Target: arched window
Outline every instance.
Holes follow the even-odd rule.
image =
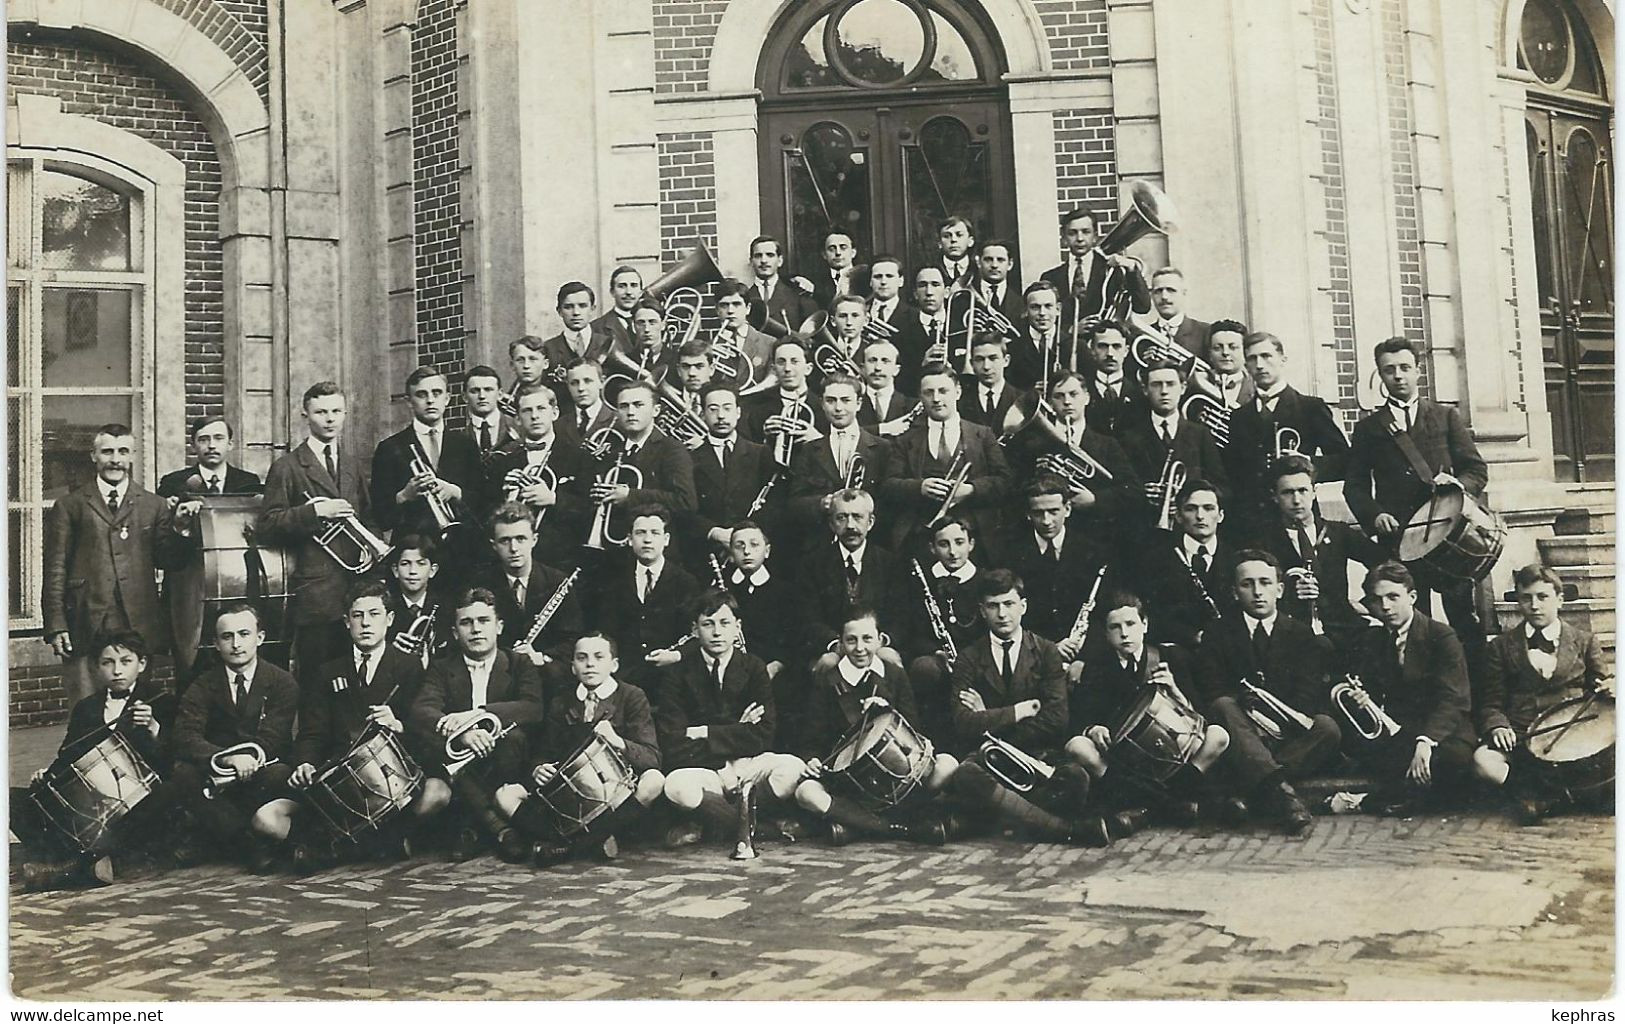
[[[846,0],[817,15],[788,49],[781,63],[780,89],[789,92],[847,88],[884,89],[947,83],[971,83],[985,81],[987,72],[978,58],[957,11],[913,0]]]
[[[1556,0],[1526,0],[1522,13],[1517,53],[1519,66],[1531,72],[1545,87],[1555,91],[1570,91],[1600,96],[1603,92],[1603,78],[1601,66],[1591,35],[1566,5]]]

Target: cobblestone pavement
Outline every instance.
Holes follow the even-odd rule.
[[[304,879],[256,877],[220,866],[173,872],[90,892],[11,895],[12,991],[37,999],[543,998],[1426,998],[1572,1000],[1602,997],[1611,987],[1614,957],[1614,820],[1570,817],[1522,830],[1496,815],[1476,814],[1425,819],[1321,818],[1304,840],[1267,834],[1148,831],[1105,851],[983,840],[936,848],[881,843],[832,849],[814,842],[763,845],[760,861],[731,863],[722,849],[632,850],[613,863],[575,863],[541,873],[483,857],[458,866],[429,861],[336,869]]]

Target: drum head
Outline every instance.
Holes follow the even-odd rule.
[[[1564,701],[1541,715],[1531,726],[1527,743],[1529,751],[1539,759],[1555,764],[1570,763],[1592,757],[1615,746],[1615,703],[1598,693]]]
[[[892,710],[886,710],[876,715],[864,725],[863,730],[843,743],[830,759],[829,770],[835,772],[845,771],[861,757],[875,748],[892,728],[898,717]]]
[[[1445,488],[1438,491],[1414,513],[1408,523],[1404,526],[1398,555],[1401,561],[1408,562],[1419,559],[1446,541],[1457,528],[1462,517],[1465,495],[1455,488]]]
[[[1128,712],[1112,735],[1112,746],[1117,746],[1136,728],[1148,712],[1158,695],[1156,687],[1147,687]]]

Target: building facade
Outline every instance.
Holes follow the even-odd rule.
[[[10,620],[14,722],[61,715],[58,669],[39,637],[40,522],[50,502],[87,477],[90,431],[110,419],[137,426],[141,481],[184,464],[188,421],[222,412],[234,427],[242,463],[260,472],[300,434],[298,394],[325,377],[346,387],[355,456],[404,421],[400,385],[413,366],[505,365],[510,339],[556,332],[555,289],[579,277],[605,292],[610,269],[630,263],[650,278],[703,242],[726,272],[745,276],[749,240],[763,231],[786,239],[793,264],[807,265],[825,223],[846,224],[861,252],[924,257],[946,212],[1017,244],[1023,281],[1058,262],[1057,213],[1082,204],[1115,214],[1120,181],[1141,178],[1163,187],[1179,209],[1177,231],[1137,242],[1136,255],[1186,270],[1194,316],[1235,318],[1287,340],[1291,383],[1331,400],[1347,428],[1374,399],[1370,347],[1398,333],[1425,345],[1430,394],[1461,409],[1491,464],[1491,500],[1514,529],[1493,590],[1576,510],[1613,508],[1612,5],[1604,0],[13,0],[7,6]],[[1592,627],[1612,633],[1612,570]]]

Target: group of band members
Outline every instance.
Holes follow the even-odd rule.
[[[891,836],[934,843],[1009,826],[1022,836],[1103,846],[1151,822],[1264,821],[1301,834],[1312,814],[1292,784],[1306,776],[1364,772],[1376,781],[1362,809],[1401,814],[1463,798],[1475,777],[1510,793],[1522,821],[1535,821],[1564,801],[1524,746],[1532,719],[1564,695],[1613,687],[1597,638],[1558,618],[1564,589],[1552,571],[1533,565],[1515,575],[1523,623],[1486,645],[1469,584],[1441,593],[1448,624],[1430,619],[1430,591],[1396,555],[1401,527],[1440,485],[1482,492],[1487,469],[1457,411],[1421,397],[1417,345],[1397,337],[1374,346],[1387,401],[1345,437],[1326,403],[1285,383],[1288,344],[1233,320],[1197,321],[1184,310],[1184,274],[1098,251],[1095,216],[1075,210],[1061,219],[1066,261],[1021,290],[1008,243],[975,242],[964,219],[943,222],[941,260],[914,269],[910,303],[900,261],[876,255],[858,276],[850,236],[829,234],[823,270],[791,278],[773,237],[750,244],[751,284],[727,279],[715,288],[716,332],[675,332],[634,268],[615,270],[607,314],[584,282],[558,289],[561,334],[512,342],[508,370],[418,368],[403,383],[412,421],[362,460],[344,440],[346,396],[332,381],[309,385],[301,403],[306,432],[260,479],[230,464],[231,426],[216,416],[192,428],[193,462],[147,493],[131,476],[136,441],[122,424],[103,427],[93,441],[94,483],[56,502],[46,517],[44,639],[66,661],[77,698],[56,767],[113,726],[132,733],[164,778],[147,812],[128,821],[121,849],[188,862],[237,855],[262,870],[317,867],[346,850],[396,857],[428,844],[547,865],[588,847],[608,857],[629,837],[682,844],[731,836],[743,809],[788,835],[816,819],[832,841]],[[229,602],[204,627],[208,656],[171,698],[145,680],[169,636],[155,572],[197,557],[198,510],[210,495],[262,492],[255,540],[289,552],[292,673],[261,655],[264,609]],[[312,780],[367,736],[393,736],[425,772],[407,807],[358,847],[345,847],[309,806]],[[891,807],[859,798],[827,760],[842,738],[889,710],[931,743],[922,783]],[[591,736],[612,747],[635,773],[635,796],[564,842],[539,795]],[[108,857],[74,853],[14,792],[12,828],[55,871],[111,878]],[[1197,727],[1176,759],[1147,757],[1122,728],[1155,695]],[[342,567],[325,542],[335,522],[388,536],[387,552],[365,573]],[[1340,714],[1332,687],[1352,673],[1394,727],[1369,740]],[[948,296],[970,289],[982,310],[957,351],[943,328]],[[1325,521],[1314,485],[1340,479],[1355,523]],[[1142,362],[1129,340],[1150,330],[1177,346]],[[1203,388],[1222,416],[1189,418],[1183,398]],[[1114,272],[1125,319],[1102,316]],[[1363,601],[1350,600],[1350,562],[1365,566]],[[1338,793],[1325,810],[1361,809],[1361,796]],[[458,426],[447,422],[456,387],[464,405]],[[763,321],[817,328],[764,334]]]

